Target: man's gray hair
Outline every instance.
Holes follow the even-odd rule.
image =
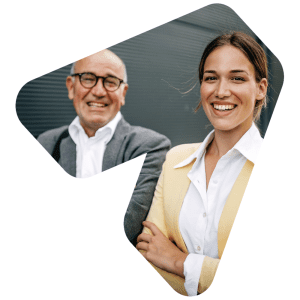
[[[126,66],[123,60],[120,57],[121,62],[122,61],[124,68],[124,77],[123,81],[126,83],[128,83],[128,79],[127,75]],[[75,72],[75,66],[76,62],[74,62],[71,67],[70,71],[70,75],[74,74]],[[72,79],[73,83],[75,80],[75,79],[73,76]]]

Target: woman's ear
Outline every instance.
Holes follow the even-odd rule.
[[[268,82],[266,78],[263,78],[258,84],[258,88],[256,100],[262,100],[266,97],[268,85]]]

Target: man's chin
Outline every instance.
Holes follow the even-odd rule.
[[[92,128],[96,128],[98,129],[104,127],[108,122],[109,124],[109,120],[108,119],[104,119],[102,118],[100,119],[95,119],[89,122],[89,127]]]
[[[95,132],[99,129],[105,126],[109,121],[108,119],[100,118],[94,118],[92,119],[86,120],[82,121],[82,120],[80,121],[81,125],[85,131],[88,136],[94,136]]]

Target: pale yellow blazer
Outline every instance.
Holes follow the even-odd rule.
[[[157,226],[165,236],[176,243],[177,247],[185,253],[188,253],[187,249],[179,229],[179,215],[182,204],[190,184],[190,180],[187,175],[191,169],[195,160],[186,166],[174,169],[175,166],[187,158],[199,148],[200,144],[188,144],[178,146],[172,149],[167,155],[160,178],[157,184],[152,204],[147,220],[156,224]],[[203,263],[197,292],[202,293],[211,285],[230,232],[241,201],[249,179],[253,167],[253,163],[247,160],[234,185],[226,201],[218,226],[218,251],[219,259],[214,259],[206,256]],[[184,286],[184,279],[176,275],[172,274],[153,266],[174,289],[181,294],[187,295]],[[152,234],[149,229],[144,228],[144,232]]]

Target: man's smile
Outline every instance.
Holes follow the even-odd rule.
[[[87,105],[91,107],[105,107],[109,105],[107,104],[95,102],[88,102]]]

